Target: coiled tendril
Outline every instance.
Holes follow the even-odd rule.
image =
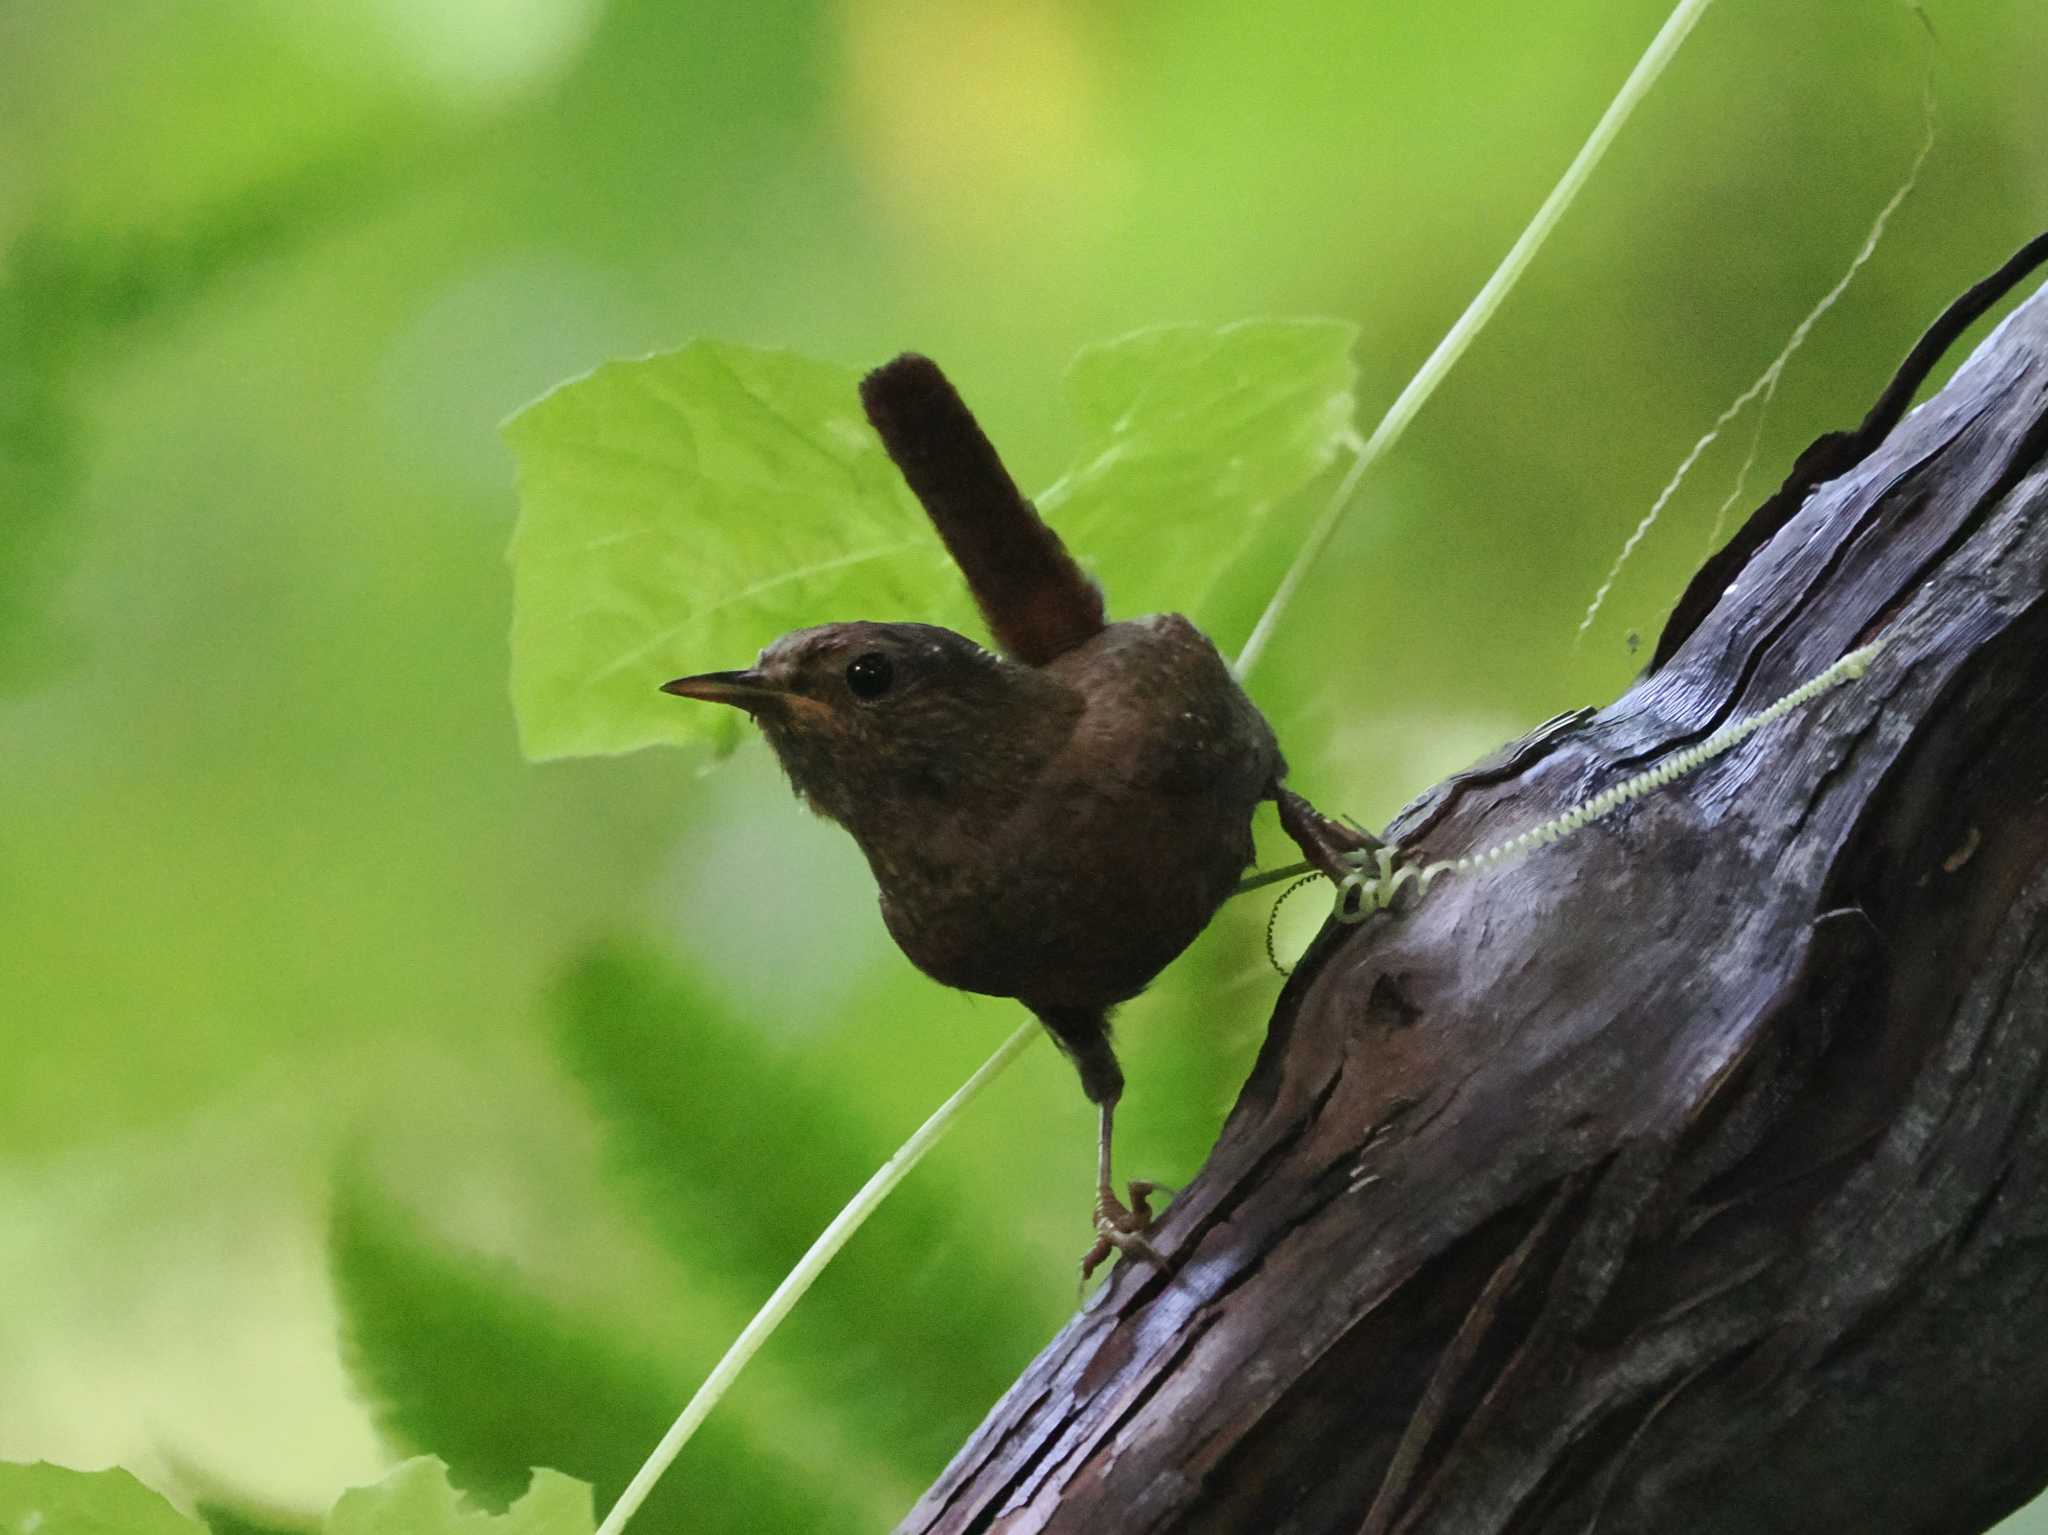
[[[1482,852],[1431,864],[1395,865],[1400,850],[1386,847],[1346,855],[1357,866],[1337,885],[1333,919],[1343,925],[1360,924],[1376,911],[1387,910],[1402,887],[1412,881],[1423,895],[1441,875],[1489,869],[1551,844],[1722,755],[1759,730],[1838,685],[1862,678],[1884,642],[1874,641],[1849,654],[1758,713],[1723,727],[1701,742],[1632,777],[1577,804],[1558,816]]]

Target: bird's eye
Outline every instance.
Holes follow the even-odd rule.
[[[888,656],[879,652],[867,652],[855,658],[847,667],[846,678],[850,690],[859,700],[870,701],[880,698],[889,690],[893,682],[893,665]]]

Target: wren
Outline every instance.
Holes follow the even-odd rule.
[[[1341,880],[1346,852],[1378,846],[1369,836],[1324,817],[1283,784],[1286,768],[1272,731],[1208,638],[1177,613],[1109,623],[1101,594],[1015,485],[959,395],[930,360],[908,353],[865,377],[860,392],[869,420],[956,561],[1002,655],[948,629],[912,622],[845,622],[797,630],[767,645],[751,668],[684,677],[663,685],[672,694],[740,707],[756,720],[799,797],[852,834],[872,868],[886,929],[917,968],[952,988],[1022,1001],[1072,1061],[1100,1116],[1094,1245],[1082,1262],[1083,1281],[1112,1249],[1164,1265],[1147,1236],[1153,1184],[1133,1180],[1126,1206],[1111,1182],[1112,1125],[1124,1081],[1110,1037],[1110,1010],[1138,993],[1201,932],[1253,859],[1252,812],[1268,798],[1312,865]]]

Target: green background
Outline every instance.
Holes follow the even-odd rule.
[[[1058,379],[1078,345],[1152,322],[1320,312],[1357,321],[1368,426],[1513,240],[1664,16],[1633,0],[1361,5],[1335,0],[705,6],[642,0],[86,0],[0,9],[0,1380],[0,1458],[129,1464],[158,1485],[218,1483],[278,1509],[319,1508],[388,1457],[343,1361],[330,1238],[357,1255],[353,1295],[461,1253],[483,1318],[516,1286],[503,1335],[583,1340],[524,1352],[514,1384],[469,1378],[452,1342],[391,1341],[413,1379],[365,1368],[416,1435],[434,1414],[402,1398],[528,1391],[540,1438],[602,1356],[664,1401],[703,1368],[835,1204],[1018,1021],[1017,1008],[927,984],[889,946],[852,845],[799,810],[757,742],[720,764],[676,750],[537,767],[521,761],[505,697],[511,466],[495,423],[538,391],[601,360],[713,335],[866,365],[913,346],[946,364],[1025,483],[1044,484],[1072,448]],[[1725,0],[1710,12],[1526,281],[1365,493],[1254,679],[1306,793],[1375,825],[1430,782],[1553,712],[1616,694],[1702,548],[1752,429],[1740,422],[1666,514],[1581,648],[1571,635],[1614,552],[1692,442],[1843,270],[1916,152],[1931,56],[1941,137],[1887,241],[1789,370],[1762,431],[1752,504],[1810,437],[1856,420],[1925,321],[2048,218],[2048,11],[2032,0],[1932,5],[1937,44],[1901,5]],[[1092,1120],[1065,1064],[1041,1046],[991,1092],[736,1394],[694,1473],[762,1529],[886,1523],[1070,1309],[1091,1181]],[[1277,987],[1260,950],[1267,903],[1244,900],[1126,1014],[1121,1163],[1172,1183],[1193,1172],[1229,1104]],[[699,1155],[628,1145],[660,1178],[618,1176],[620,1107],[586,1083],[633,1040],[584,1036],[653,992],[644,1059],[709,1095],[652,1115]],[[1288,558],[1285,540],[1263,542],[1232,576],[1215,629],[1234,649]],[[1305,894],[1280,927],[1297,946],[1315,918]],[[375,1315],[410,1317],[404,1284]]]

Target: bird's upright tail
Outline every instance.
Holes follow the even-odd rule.
[[[926,511],[964,577],[998,646],[1013,659],[1040,666],[1103,630],[1106,623],[1103,595],[1016,486],[978,422],[936,364],[920,354],[906,353],[866,375],[859,387],[864,408],[891,458]]]

